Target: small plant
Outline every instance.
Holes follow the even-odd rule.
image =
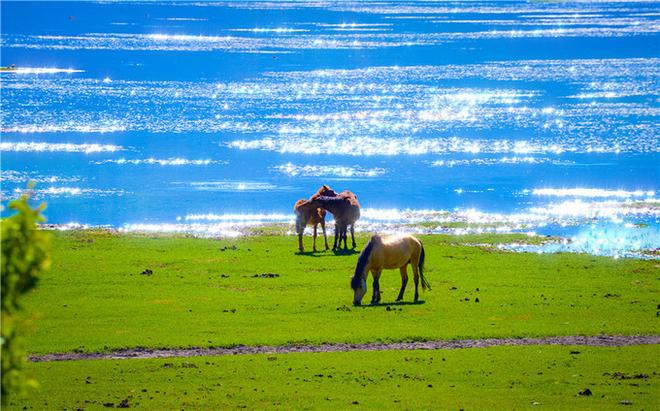
[[[47,269],[50,263],[50,239],[48,234],[38,229],[37,223],[44,221],[42,214],[45,205],[32,209],[28,203],[29,196],[25,194],[20,199],[9,202],[9,208],[17,211],[11,216],[1,220],[1,301],[1,367],[2,373],[1,382],[2,404],[6,404],[9,396],[25,392],[26,388],[37,385],[36,381],[28,378],[22,373],[22,367],[25,361],[25,354],[19,332],[19,325],[14,316],[20,308],[20,298],[37,284],[41,272]]]

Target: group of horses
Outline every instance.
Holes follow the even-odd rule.
[[[342,239],[344,243],[344,249],[347,250],[347,232],[349,225],[352,238],[352,247],[355,248],[356,244],[354,234],[354,225],[360,216],[360,206],[356,195],[347,190],[338,193],[324,184],[318,191],[307,200],[303,199],[298,200],[294,206],[294,210],[296,217],[296,232],[298,236],[299,244],[299,251],[304,253],[304,249],[302,241],[303,233],[307,225],[312,225],[314,228],[313,241],[313,252],[317,251],[316,247],[317,227],[320,223],[323,232],[325,243],[325,249],[329,249],[328,245],[325,227],[325,217],[328,210],[333,215],[335,222],[335,236],[332,251],[340,249]]]
[[[373,275],[373,288],[371,304],[380,304],[381,296],[379,281],[383,269],[400,269],[402,284],[396,301],[402,301],[408,280],[407,267],[409,263],[412,268],[415,288],[414,301],[418,303],[419,295],[418,289],[420,278],[423,291],[431,288],[423,273],[425,254],[424,248],[420,240],[411,235],[400,235],[389,237],[374,235],[367,244],[358,258],[354,274],[351,280],[351,287],[354,292],[353,304],[359,306],[368,289],[366,281],[369,273]],[[294,206],[294,210],[296,217],[296,232],[298,236],[299,252],[304,252],[302,238],[306,226],[311,224],[314,228],[313,237],[313,249],[316,253],[317,226],[321,224],[325,242],[325,249],[329,250],[325,227],[325,218],[328,211],[333,215],[335,222],[335,235],[333,247],[333,251],[340,249],[342,240],[344,241],[344,249],[347,250],[347,233],[349,225],[352,238],[352,248],[356,247],[354,232],[354,223],[360,218],[360,206],[356,195],[348,190],[338,193],[324,184],[317,192],[308,199],[299,199]]]

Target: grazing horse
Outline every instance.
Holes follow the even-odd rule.
[[[335,220],[335,240],[333,246],[333,251],[341,248],[341,241],[344,240],[344,250],[348,249],[347,244],[347,232],[348,226],[350,226],[352,241],[352,247],[355,248],[356,244],[354,236],[354,222],[360,218],[360,205],[355,194],[347,190],[339,194],[324,184],[310,199],[332,213]]]
[[[401,301],[408,281],[407,264],[412,265],[415,287],[414,301],[418,302],[418,285],[420,277],[423,290],[432,289],[424,276],[423,271],[425,254],[423,245],[418,239],[411,235],[388,237],[384,238],[375,234],[359,256],[354,275],[351,280],[351,286],[354,291],[353,305],[359,306],[363,297],[367,290],[366,280],[370,271],[373,277],[373,291],[371,304],[378,304],[381,298],[380,293],[379,280],[382,270],[399,268],[402,280],[402,285],[396,301]]]
[[[323,232],[325,243],[325,250],[329,248],[326,235],[325,222],[326,210],[314,203],[308,200],[300,199],[294,204],[294,210],[296,217],[296,232],[298,235],[299,249],[300,253],[304,251],[302,240],[304,230],[307,225],[313,225],[314,229],[313,236],[313,251],[316,252],[316,247],[317,227],[320,223]]]

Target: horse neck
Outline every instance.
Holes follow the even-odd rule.
[[[341,206],[338,202],[330,200],[320,199],[316,199],[315,201],[321,206],[329,211],[334,215],[335,215],[341,210]]]

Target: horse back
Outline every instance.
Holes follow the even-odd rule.
[[[390,269],[399,268],[406,265],[410,261],[417,261],[421,252],[421,242],[412,236],[407,235],[405,236],[398,236],[383,238],[374,252],[374,259],[381,268]]]

